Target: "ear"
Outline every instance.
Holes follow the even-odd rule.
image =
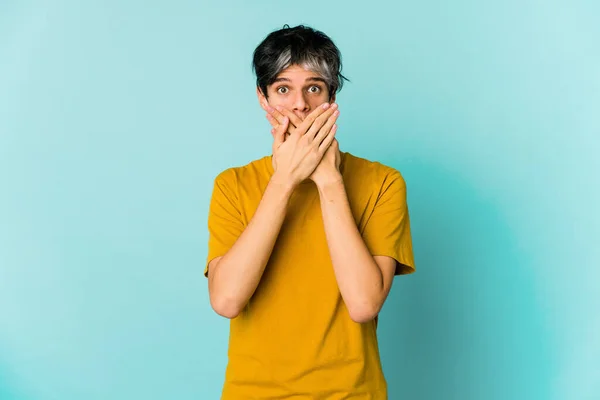
[[[261,105],[264,109],[263,104],[268,104],[268,100],[267,99],[260,88],[257,85],[256,92],[260,106]]]
[[[329,103],[331,104],[335,103],[336,99],[336,93],[334,93],[334,94],[330,96],[330,98]]]

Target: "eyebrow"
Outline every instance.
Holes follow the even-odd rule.
[[[319,82],[326,83],[326,80],[320,77],[310,77],[306,79],[305,82]],[[291,80],[287,78],[283,77],[281,77],[274,80],[273,83],[282,82],[291,82]]]

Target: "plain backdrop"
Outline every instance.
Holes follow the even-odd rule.
[[[251,58],[254,48],[272,29],[303,23],[328,33],[343,52],[344,72],[351,80],[339,94],[340,115],[338,137],[342,150],[398,168],[407,182],[417,273],[397,278],[379,321],[380,348],[391,399],[460,400],[591,400],[600,398],[600,200],[598,155],[600,140],[600,5],[597,1],[503,0],[325,2],[153,0],[149,1],[0,0],[0,400],[219,399],[227,358],[228,321],[211,311],[203,271],[207,249],[207,212],[214,178],[221,170],[271,154],[269,126],[256,100]]]

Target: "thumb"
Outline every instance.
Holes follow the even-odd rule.
[[[271,132],[273,132],[274,142],[274,147],[276,148],[278,147],[284,142],[285,138],[285,134],[287,131],[289,124],[289,119],[288,117],[284,117],[284,119],[282,123],[276,128]]]

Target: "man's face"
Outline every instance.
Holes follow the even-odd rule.
[[[335,102],[335,95],[330,98],[328,87],[324,79],[318,74],[303,68],[297,65],[292,65],[280,73],[275,82],[267,87],[268,103],[271,107],[281,106],[293,112],[303,120],[314,109],[324,103],[330,101]],[[259,89],[257,89],[259,101],[263,98]]]

